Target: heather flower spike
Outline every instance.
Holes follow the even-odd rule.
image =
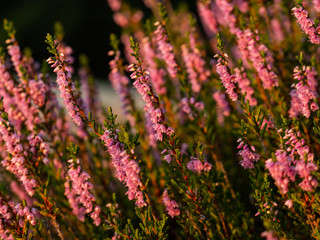
[[[59,44],[55,42],[52,36],[48,34],[45,42],[49,45],[48,49],[50,53],[51,53],[55,56],[50,58],[46,60],[54,69],[57,75],[57,79],[56,81],[59,87],[60,92],[60,96],[61,96],[71,118],[78,127],[81,123],[81,116],[79,112],[80,110],[73,95],[73,91],[75,90],[75,86],[71,80],[71,72],[68,66],[69,59],[65,59],[65,55],[58,51]]]

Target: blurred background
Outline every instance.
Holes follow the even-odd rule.
[[[77,69],[78,55],[84,53],[89,57],[93,74],[98,78],[107,78],[108,70],[108,63],[109,59],[106,53],[110,50],[109,41],[109,37],[110,33],[114,33],[119,37],[121,30],[114,22],[112,16],[112,12],[106,0],[13,0],[11,1],[1,1],[0,15],[1,19],[0,36],[0,45],[5,46],[4,42],[7,36],[2,27],[2,20],[5,18],[14,22],[17,32],[16,36],[22,49],[26,47],[31,48],[35,59],[40,62],[49,57],[44,40],[47,33],[54,34],[54,23],[59,20],[64,27],[65,33],[64,41],[74,49],[74,54],[76,62],[75,66]],[[151,11],[145,7],[142,0],[125,0],[135,9],[141,9],[146,17],[151,16]],[[190,10],[196,10],[195,1],[191,0],[184,1],[178,0],[171,0],[171,4],[176,7],[182,4],[186,5]]]

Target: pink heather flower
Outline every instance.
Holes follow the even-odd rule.
[[[265,231],[261,233],[261,237],[265,237],[266,239],[267,240],[278,240],[278,238],[274,237],[273,232],[274,231]]]
[[[73,50],[72,48],[65,43],[61,41],[57,40],[56,41],[60,44],[57,47],[57,49],[60,54],[62,53],[63,57],[62,55],[61,57],[68,62],[68,69],[72,75],[74,72],[74,68],[72,66],[74,62],[74,57],[72,56]]]
[[[186,98],[181,99],[181,108],[183,112],[187,115],[190,120],[194,120],[194,116],[195,114],[191,107],[195,108],[198,112],[201,112],[204,108],[204,103],[202,102],[195,102],[195,100],[192,96],[190,99]]]
[[[284,140],[288,139],[285,143],[285,144],[290,146],[286,149],[293,157],[295,153],[297,155],[298,155],[299,160],[304,160],[305,157],[307,157],[307,160],[311,162],[312,161],[313,161],[314,156],[313,154],[309,152],[309,146],[307,145],[305,145],[305,139],[301,138],[301,134],[300,132],[296,132],[292,129],[286,129],[285,134],[285,135],[283,138]]]
[[[262,122],[261,128],[260,128],[261,130],[264,129],[265,125],[268,125],[266,126],[266,130],[267,130],[271,129],[275,127],[273,122],[270,120],[264,118]],[[258,121],[258,124],[260,124],[260,121]]]
[[[113,11],[119,11],[121,7],[122,3],[122,0],[108,0],[108,3],[110,7],[112,10]]]
[[[150,73],[150,80],[153,87],[155,91],[158,95],[165,95],[167,91],[165,84],[164,76],[166,74],[164,69],[159,69],[154,59],[157,57],[155,51],[151,46],[150,38],[146,37],[142,39],[141,44],[141,53],[144,61]]]
[[[15,175],[22,183],[27,193],[32,197],[35,191],[34,188],[36,187],[36,183],[35,179],[31,178],[28,173],[28,169],[26,168],[25,161],[26,161],[25,156],[26,152],[25,152],[23,147],[20,142],[20,138],[12,129],[4,119],[0,116],[0,132],[2,140],[5,142],[5,146],[7,151],[10,155],[1,161],[1,164],[9,171]]]
[[[80,126],[81,122],[81,118],[79,113],[78,112],[79,110],[78,105],[75,100],[73,95],[73,91],[75,91],[75,87],[73,83],[71,81],[71,72],[69,66],[66,65],[68,61],[69,60],[64,58],[64,54],[60,53],[59,56],[60,60],[53,61],[50,57],[47,61],[51,66],[55,68],[54,71],[57,75],[57,79],[56,81],[59,87],[60,93],[60,97],[62,97],[63,101],[64,104],[68,111],[68,113],[71,118],[76,125]]]
[[[111,130],[106,130],[104,134],[100,138],[105,144],[112,159],[113,166],[115,167],[116,172],[116,176],[120,182],[124,182],[128,188],[126,195],[128,195],[128,199],[131,200],[136,199],[136,205],[140,208],[147,205],[143,198],[143,194],[140,190],[142,183],[139,176],[140,172],[140,169],[136,161],[132,159],[129,155],[124,149],[123,144],[118,140],[118,136],[116,132],[111,132]]]
[[[149,113],[150,119],[153,124],[153,128],[156,133],[156,138],[161,141],[163,140],[163,134],[170,136],[174,133],[174,130],[166,125],[164,120],[165,118],[162,110],[159,105],[160,105],[158,98],[153,92],[153,90],[149,83],[149,73],[147,70],[143,70],[138,65],[132,64],[128,66],[129,70],[133,72],[130,76],[132,80],[135,80],[133,84],[134,86],[142,97],[143,100],[146,104],[144,110]]]
[[[235,75],[230,75],[227,65],[227,61],[222,58],[222,57],[226,58],[228,57],[227,54],[225,54],[221,57],[219,57],[216,66],[216,70],[219,75],[221,80],[223,84],[226,89],[226,91],[232,101],[236,101],[238,99],[238,95],[235,91],[236,88],[234,84],[236,82],[235,78],[236,79]],[[220,55],[215,55],[218,56]]]
[[[49,150],[49,146],[44,142],[41,132],[40,134],[31,133],[27,138],[29,142],[30,148],[29,152],[30,151],[35,157],[42,157],[43,161],[45,164],[49,164],[49,161],[47,157],[50,149]]]
[[[79,207],[79,203],[76,199],[76,194],[70,187],[70,180],[67,180],[64,185],[65,187],[65,195],[67,198],[71,208],[72,209],[72,213],[77,216],[80,221],[84,222],[85,218],[86,209],[83,206]]]
[[[167,189],[165,189],[163,195],[162,201],[163,203],[166,207],[166,211],[173,219],[176,216],[180,215],[180,211],[178,207],[179,207],[176,201],[172,200],[169,198]]]
[[[210,6],[209,4],[205,4],[199,1],[197,1],[197,7],[199,15],[200,18],[203,26],[206,33],[209,37],[213,37],[217,32],[218,31],[217,27],[217,23],[214,12],[211,8],[210,10]]]
[[[206,162],[204,163],[201,162],[198,158],[191,156],[190,159],[192,160],[187,163],[187,168],[190,170],[199,174],[201,174],[201,171],[205,171],[208,172],[211,170],[212,166],[212,164]]]
[[[318,182],[311,174],[312,171],[316,171],[319,167],[313,162],[314,156],[309,150],[309,146],[305,144],[305,140],[301,136],[301,132],[296,132],[292,129],[286,129],[284,138],[282,139],[287,140],[284,144],[286,148],[286,151],[282,150],[277,150],[275,155],[277,160],[278,161],[274,162],[270,159],[266,161],[266,167],[269,171],[271,175],[275,180],[281,191],[284,194],[288,192],[288,185],[290,181],[294,181],[297,173],[302,180],[299,185],[304,191],[311,191],[318,186]]]
[[[224,122],[224,117],[230,115],[230,108],[227,100],[225,94],[219,92],[215,92],[213,95],[213,97],[216,102],[217,122],[218,120],[219,125],[223,126]]]
[[[295,179],[296,171],[294,166],[293,165],[293,160],[291,156],[290,156],[286,154],[288,153],[282,150],[277,150],[275,154],[276,158],[276,162],[273,161],[273,159],[268,159],[265,164],[265,167],[269,170],[270,174],[275,181],[278,186],[283,194],[287,194],[290,181],[294,181]]]
[[[91,192],[93,185],[88,180],[91,176],[86,172],[81,170],[80,166],[76,167],[73,159],[67,161],[70,163],[68,173],[67,180],[65,184],[65,193],[72,208],[74,214],[78,216],[79,220],[84,221],[84,213],[91,214],[91,218],[93,219],[96,226],[100,225],[101,219],[99,218],[100,208],[101,207],[97,206],[93,209],[94,205],[96,205],[96,200],[94,196]],[[83,207],[79,208],[78,206],[81,204]],[[71,190],[69,185],[71,184]],[[79,163],[79,160],[76,161]]]
[[[293,207],[293,202],[290,198],[288,201],[287,199],[284,205],[288,207],[289,209]]]
[[[308,36],[311,43],[316,44],[320,44],[319,27],[320,26],[316,27],[314,21],[309,18],[308,15],[308,11],[306,10],[302,7],[297,8],[297,7],[292,8],[293,14],[297,19],[297,23],[298,22],[301,28]]]
[[[29,80],[28,82],[30,90],[29,89],[29,93],[33,102],[40,107],[42,107],[45,103],[46,94],[48,90],[48,86],[41,80],[36,81],[34,80]]]
[[[291,117],[297,117],[300,113],[309,119],[311,111],[315,111],[319,109],[318,105],[314,101],[317,97],[316,89],[317,85],[317,80],[315,79],[316,73],[315,69],[308,66],[301,69],[297,66],[294,70],[294,79],[298,80],[298,83],[293,85],[296,89],[291,90],[290,94],[292,99],[291,102],[291,107],[289,113]],[[304,78],[306,74],[306,79]]]
[[[199,93],[201,89],[201,84],[205,81],[206,81],[210,73],[205,67],[205,62],[202,57],[199,50],[197,48],[189,49],[188,49],[186,45],[182,45],[181,47],[182,53],[182,57],[184,61],[186,67],[186,71],[190,80],[191,84],[192,91],[196,93]]]
[[[135,117],[129,112],[133,110],[132,108],[133,104],[130,93],[129,88],[130,81],[128,77],[121,72],[118,65],[119,65],[120,57],[120,51],[115,52],[110,50],[109,55],[110,56],[114,55],[114,59],[109,62],[109,64],[111,71],[109,74],[109,79],[114,89],[118,94],[120,97],[124,113],[127,119],[129,119],[130,126],[133,127],[135,126]]]
[[[263,44],[259,44],[259,37],[252,32],[248,29],[243,32],[240,30],[236,33],[238,40],[238,46],[242,54],[244,59],[251,61],[254,68],[258,74],[260,78],[265,89],[271,89],[274,87],[278,86],[278,78],[276,74],[271,70],[273,65],[273,58],[270,52],[267,47]],[[264,58],[260,55],[263,51],[266,57]]]
[[[6,41],[9,43],[14,43],[7,46],[8,52],[11,57],[11,60],[16,72],[17,72],[18,77],[21,78],[23,77],[23,74],[20,69],[20,66],[23,66],[22,60],[22,56],[19,45],[15,41],[15,39],[10,39]]]
[[[315,178],[311,176],[311,172],[314,171],[318,170],[318,166],[315,163],[311,162],[307,162],[307,163],[303,160],[301,160],[296,163],[296,168],[295,168],[300,178],[304,179],[303,180],[299,185],[304,191],[311,191],[318,186],[318,182]]]
[[[21,228],[22,233],[22,229],[26,228],[28,223],[34,226],[36,225],[35,213],[36,214],[37,214],[37,210],[33,208],[30,209],[29,207],[23,207],[21,203],[16,204],[11,201],[8,202],[4,199],[0,197],[0,238],[5,240],[8,239],[12,240],[14,239],[10,231],[13,228],[8,228],[7,230],[5,226],[10,225],[15,227],[16,228]],[[18,226],[14,223],[18,222],[19,224]]]
[[[272,20],[271,18],[271,25],[272,29],[275,29],[272,32],[273,37],[275,41],[279,43],[283,41],[285,37],[280,21],[277,19],[273,18]]]
[[[121,12],[115,12],[113,15],[113,19],[116,24],[123,28],[125,28],[129,26],[130,25],[130,21],[129,16],[126,16],[128,15]]]
[[[235,34],[237,30],[236,25],[236,16],[232,13],[234,9],[232,4],[227,0],[217,0],[216,3],[220,10],[223,14],[224,21],[227,26],[228,26],[231,33],[234,34]]]
[[[244,69],[235,68],[234,70],[235,72],[235,81],[238,85],[242,94],[246,94],[245,99],[245,100],[249,100],[249,105],[252,106],[256,106],[257,104],[257,100],[253,97],[254,91],[254,90],[250,85],[250,81],[246,76],[246,72],[245,74]]]
[[[240,139],[237,141],[240,142],[238,148],[239,149],[243,149],[238,152],[238,154],[242,157],[242,161],[241,159],[240,164],[246,169],[250,168],[248,169],[254,168],[254,162],[257,162],[260,158],[261,157],[259,154],[255,153],[255,148],[252,146],[250,146]]]
[[[320,0],[312,0],[312,2],[316,11],[319,12],[320,12]]]
[[[169,76],[173,79],[175,79],[177,75],[177,70],[178,66],[175,60],[175,56],[173,52],[173,46],[169,43],[165,28],[158,22],[154,24],[157,28],[154,33],[157,45],[157,49],[159,50],[162,60],[165,61],[167,69]]]
[[[248,12],[249,10],[249,5],[248,0],[236,0],[236,2],[235,0],[236,4],[241,12],[244,13]]]
[[[37,104],[38,102],[33,94],[31,86],[27,87],[23,84],[16,86],[14,79],[12,79],[10,74],[5,66],[4,60],[0,58],[0,96],[4,98],[3,103],[6,110],[8,114],[9,119],[15,127],[18,132],[24,122],[29,130],[33,131],[34,127],[42,121],[38,114],[38,110],[31,102],[33,99],[33,103]],[[34,80],[30,80],[31,83]],[[37,100],[41,100],[41,98]]]
[[[145,113],[145,127],[148,137],[149,141],[149,145],[154,148],[156,148],[157,144],[157,141],[155,132],[152,126],[151,118],[150,116],[146,111]]]
[[[160,153],[163,154],[167,154],[164,156],[164,160],[169,164],[174,157],[174,155],[172,151],[170,150],[165,149]]]

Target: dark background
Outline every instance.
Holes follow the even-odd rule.
[[[95,76],[101,78],[106,78],[108,73],[108,60],[107,53],[110,49],[109,44],[109,36],[111,32],[115,33],[119,36],[121,30],[113,21],[112,16],[112,12],[105,0],[14,0],[8,1],[1,0],[0,17],[1,22],[0,33],[0,45],[5,46],[4,42],[7,36],[2,27],[2,20],[5,18],[14,22],[17,32],[16,36],[22,49],[27,46],[32,49],[34,58],[40,62],[50,56],[46,49],[46,44],[44,43],[45,37],[48,32],[54,34],[53,26],[56,21],[60,21],[64,25],[65,35],[64,41],[73,48],[77,67],[77,56],[82,53],[86,54],[90,60],[90,65]],[[150,16],[151,11],[144,7],[142,0],[123,1],[128,2],[134,8],[140,8],[146,16]],[[195,1],[170,0],[174,7],[178,6],[182,2],[189,5],[189,9],[195,10]]]

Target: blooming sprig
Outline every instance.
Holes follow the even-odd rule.
[[[175,216],[179,216],[180,214],[179,206],[176,201],[170,199],[169,194],[168,196],[168,191],[169,190],[165,189],[162,197],[162,201],[165,206],[166,206],[166,210],[169,216],[170,215],[173,219]]]
[[[257,99],[253,96],[254,92],[254,89],[250,86],[250,82],[251,83],[246,74],[243,68],[234,68],[236,79],[235,81],[237,82],[239,87],[242,94],[245,95],[245,100],[248,100],[250,106],[256,106],[258,102],[257,103]]]
[[[6,110],[8,114],[9,119],[15,126],[19,131],[24,123],[31,132],[34,129],[35,125],[43,122],[39,116],[37,107],[32,104],[31,101],[32,99],[35,104],[41,105],[44,96],[43,89],[40,85],[41,85],[41,80],[36,83],[32,80],[29,81],[27,86],[26,83],[17,85],[15,80],[6,67],[4,56],[0,56],[0,94],[3,99],[3,103]],[[38,99],[34,100],[37,95]],[[29,92],[25,91],[29,90]]]
[[[258,74],[264,88],[269,90],[273,88],[278,86],[278,81],[279,81],[278,77],[274,71],[272,70],[273,66],[273,58],[270,51],[264,44],[260,43],[260,39],[257,31],[253,32],[248,29],[243,31],[239,30],[236,35],[237,35],[238,43],[239,48],[242,54],[245,59],[251,61],[252,65]]]
[[[129,87],[129,78],[122,72],[121,67],[122,67],[120,57],[120,53],[119,49],[114,51],[109,51],[109,56],[114,56],[114,57],[109,63],[109,64],[111,71],[109,75],[109,79],[114,89],[118,94],[120,97],[122,104],[123,111],[131,126],[131,127],[135,127],[136,118],[137,117],[133,115],[135,109],[132,98],[130,94]]]
[[[286,142],[284,142],[283,149],[278,149],[275,154],[276,162],[271,158],[266,161],[266,167],[269,171],[271,176],[272,176],[279,187],[282,193],[287,193],[289,189],[289,185],[290,181],[294,182],[297,174],[304,180],[298,184],[305,191],[311,191],[318,186],[318,181],[311,174],[312,172],[317,170],[318,166],[313,162],[314,154],[309,152],[310,150],[308,145],[306,145],[305,140],[301,137],[301,133],[296,131],[293,129],[286,129],[283,138]],[[284,131],[281,129],[277,131],[279,134]]]
[[[134,52],[132,55],[136,57],[137,63],[130,64],[128,67],[131,72],[130,78],[134,80],[133,84],[136,89],[141,96],[145,104],[144,110],[149,113],[153,127],[156,133],[156,138],[161,141],[163,140],[163,133],[169,137],[175,132],[171,127],[168,127],[165,121],[165,117],[161,108],[159,100],[157,95],[153,93],[153,89],[149,83],[149,74],[148,70],[142,70],[142,63],[138,54],[139,48],[138,43],[137,45],[131,37],[131,46]]]
[[[213,10],[211,9],[210,8],[210,4],[206,4],[199,1],[197,1],[197,8],[199,15],[200,18],[205,30],[206,34],[210,37],[214,36],[214,34],[216,34],[218,30],[217,27],[217,22],[216,17]]]
[[[297,22],[298,22],[301,28],[308,36],[311,43],[316,44],[320,44],[319,26],[316,26],[314,22],[310,17],[309,19],[309,14],[307,10],[302,6],[300,6],[292,8],[293,15],[297,18]]]
[[[216,103],[217,121],[219,124],[219,125],[223,126],[225,117],[230,115],[230,108],[225,94],[217,91],[213,95],[213,99],[214,99]]]
[[[319,12],[320,12],[320,1],[318,0],[312,0],[312,2],[314,6],[316,11]]]
[[[36,224],[36,216],[38,212],[35,208],[30,208],[24,204],[19,203],[17,204],[11,201],[9,201],[4,197],[2,193],[0,193],[0,238],[6,240],[12,240],[18,237],[22,239],[29,239],[28,232],[28,226],[30,223],[34,227]]]
[[[7,119],[7,116],[5,112],[3,112],[3,106],[1,106],[0,129],[1,138],[5,143],[6,151],[10,154],[6,158],[1,161],[1,164],[9,171],[15,175],[22,183],[27,193],[32,197],[35,191],[34,189],[36,186],[36,181],[33,176],[31,176],[29,171],[26,165],[26,153],[22,144],[20,138],[10,125]]]
[[[280,189],[283,194],[286,194],[289,190],[289,185],[290,181],[294,181],[295,179],[296,171],[293,165],[293,160],[291,156],[287,154],[287,152],[283,150],[280,149],[276,151],[275,155],[276,161],[275,161],[271,158],[266,161],[265,165],[266,169],[268,169],[270,173],[270,174],[275,181],[277,185]]]
[[[79,159],[68,159],[69,165],[68,174],[66,178],[67,180],[65,184],[66,188],[65,194],[68,198],[70,204],[73,209],[73,213],[78,216],[81,221],[84,221],[84,213],[89,214],[93,220],[95,225],[99,226],[101,222],[100,214],[101,210],[101,206],[97,205],[95,196],[90,192],[93,188],[93,183],[89,182],[90,176],[86,171],[82,171],[80,164]],[[81,204],[83,207],[82,209],[77,206]],[[71,188],[67,185],[71,184]]]
[[[181,48],[182,53],[182,57],[184,61],[186,67],[186,71],[190,80],[191,84],[192,91],[196,93],[199,93],[201,89],[201,85],[205,82],[210,74],[210,73],[205,67],[205,62],[200,53],[199,49],[197,48],[189,49],[186,45],[182,45]]]
[[[190,160],[187,164],[187,168],[190,170],[199,174],[201,174],[202,171],[209,172],[211,170],[212,166],[213,165],[207,162],[204,162],[204,163],[197,158],[192,156],[191,155]]]
[[[118,131],[117,127],[114,123],[115,119],[111,111],[111,118],[109,123],[105,122],[106,129],[104,133],[99,137],[104,143],[107,148],[107,150],[110,155],[112,159],[112,163],[116,171],[116,176],[120,182],[124,182],[128,189],[126,193],[128,195],[128,199],[131,200],[136,199],[136,205],[140,208],[148,205],[145,203],[143,192],[141,191],[143,184],[141,180],[140,169],[138,164],[133,157],[133,156],[128,154],[124,147],[123,143],[119,141]],[[135,150],[131,150],[132,154]]]
[[[223,19],[225,24],[229,29],[232,34],[236,33],[238,29],[237,30],[236,23],[237,19],[233,12],[234,9],[233,4],[226,0],[217,0],[216,3],[216,4],[220,9],[220,11],[224,13],[223,15]]]
[[[52,36],[48,34],[46,39],[46,43],[50,46],[48,48],[54,56],[47,59],[47,61],[54,69],[54,71],[57,75],[57,79],[56,81],[59,87],[60,95],[63,99],[63,103],[64,103],[68,111],[69,115],[76,125],[80,126],[81,122],[81,116],[79,112],[79,108],[73,95],[73,91],[76,89],[71,79],[71,71],[68,66],[69,60],[64,57],[66,56],[57,49],[59,44],[55,42]]]
[[[254,168],[254,163],[258,161],[259,161],[260,157],[261,157],[259,154],[255,153],[255,149],[254,146],[249,146],[245,141],[240,138],[241,139],[238,139],[239,144],[237,148],[240,149],[238,153],[242,158],[241,162],[240,160],[241,167],[242,165],[244,169],[249,169]]]
[[[156,63],[155,59],[157,56],[156,50],[152,48],[152,41],[153,40],[148,37],[146,37],[142,39],[141,44],[141,52],[144,62],[150,73],[151,83],[157,95],[164,95],[167,93],[167,89],[165,83],[166,83],[164,78],[166,74],[165,70],[163,68],[159,68],[157,63]]]
[[[178,66],[175,60],[175,56],[173,52],[173,48],[172,44],[168,41],[168,36],[165,27],[159,22],[157,22],[154,24],[157,28],[154,33],[155,39],[157,44],[157,48],[161,54],[161,58],[166,64],[168,73],[171,78],[174,79],[177,77],[178,70]]]
[[[230,71],[227,64],[229,63],[227,61],[228,55],[224,53],[221,54],[223,55],[215,55],[216,58],[218,58],[216,66],[216,70],[219,75],[223,85],[225,88],[227,93],[232,101],[237,101],[238,97],[238,95],[236,91],[236,87],[235,85],[236,79],[235,75],[230,74]]]
[[[190,120],[194,120],[196,114],[195,113],[193,109],[198,110],[196,111],[201,112],[204,108],[204,103],[202,102],[196,102],[195,98],[193,97],[189,98],[191,99],[186,98],[182,98],[181,101],[181,110],[187,115]]]
[[[314,67],[306,66],[301,67],[297,66],[294,70],[294,79],[298,81],[298,82],[292,85],[296,89],[292,89],[290,93],[291,97],[291,107],[289,113],[291,117],[297,117],[300,113],[307,118],[309,118],[311,113],[319,109],[318,105],[315,101],[318,95],[316,91],[317,85],[317,80],[315,79],[316,73]]]

